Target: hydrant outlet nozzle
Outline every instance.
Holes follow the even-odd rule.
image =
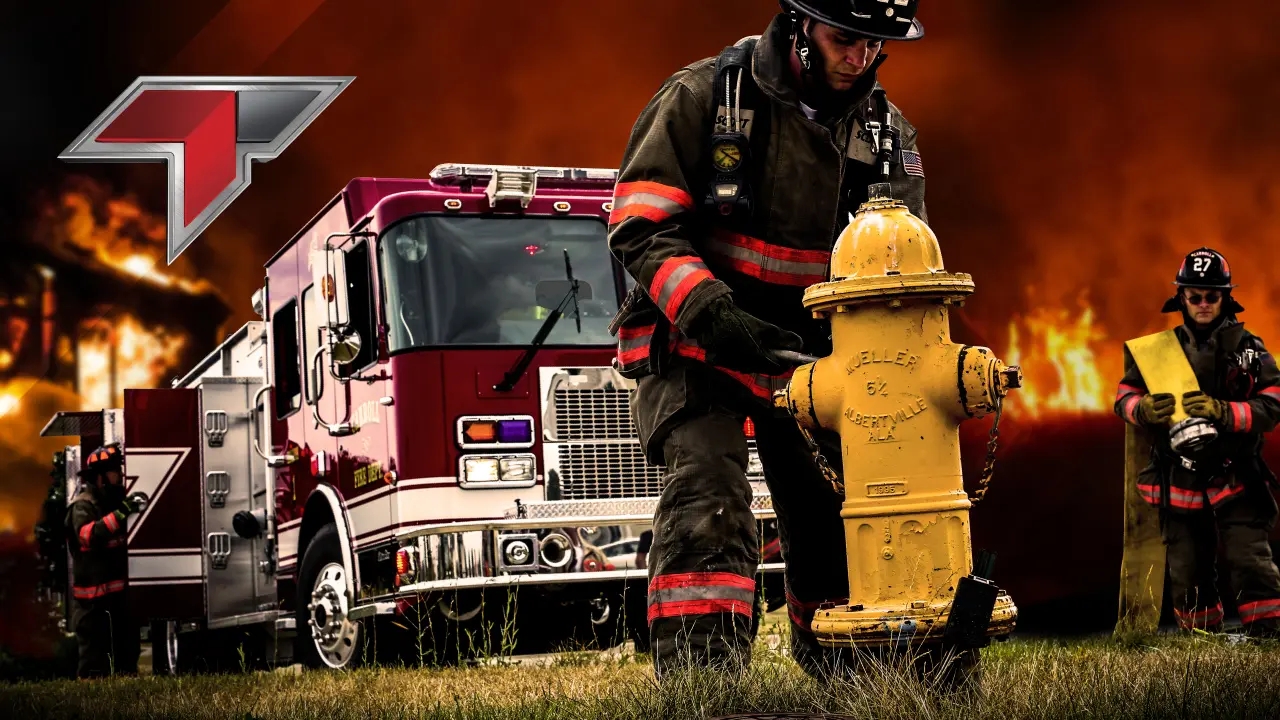
[[[1001,389],[1005,391],[1015,389],[1022,388],[1023,374],[1019,366],[1009,366],[1004,368],[998,372]]]
[[[788,392],[785,388],[774,392],[772,399],[774,407],[778,409],[789,409]]]

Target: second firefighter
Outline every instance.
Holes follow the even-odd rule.
[[[1228,565],[1231,594],[1248,634],[1275,635],[1280,625],[1280,574],[1273,560],[1268,538],[1277,518],[1277,506],[1270,490],[1276,479],[1261,458],[1263,434],[1275,428],[1280,418],[1280,371],[1261,339],[1246,330],[1235,316],[1244,309],[1232,296],[1231,270],[1224,256],[1203,247],[1187,255],[1176,277],[1177,294],[1164,303],[1164,313],[1181,312],[1184,323],[1164,336],[1184,353],[1199,389],[1181,392],[1181,404],[1187,416],[1210,422],[1206,441],[1187,444],[1195,449],[1174,449],[1180,440],[1171,436],[1171,421],[1180,398],[1173,392],[1150,392],[1154,377],[1167,375],[1171,356],[1152,352],[1144,359],[1132,340],[1126,352],[1127,371],[1116,395],[1115,412],[1147,433],[1153,447],[1150,463],[1138,478],[1137,488],[1147,502],[1159,508],[1175,614],[1180,628],[1221,630],[1224,614],[1216,566],[1220,545]],[[1184,424],[1194,433],[1194,421]]]

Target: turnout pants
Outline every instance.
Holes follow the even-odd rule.
[[[91,600],[74,599],[72,623],[78,642],[78,677],[99,677],[115,674],[136,674],[140,648],[139,628],[133,622],[126,604],[124,592],[114,592]]]
[[[632,401],[641,441],[651,461],[667,465],[666,482],[655,515],[649,566],[648,615],[652,655],[658,676],[681,664],[738,669],[749,663],[760,547],[752,506],[753,490],[746,476],[748,446],[743,424],[749,416],[754,424],[758,449],[779,526],[794,657],[806,671],[817,676],[832,671],[842,654],[819,646],[809,628],[814,612],[823,602],[845,603],[848,593],[843,526],[839,514],[843,500],[820,473],[793,419],[708,369],[676,366],[664,377],[642,378]],[[839,468],[838,437],[821,437],[824,453]]]
[[[1276,635],[1280,629],[1280,575],[1273,559],[1268,537],[1277,519],[1277,505],[1263,483],[1251,483],[1245,493],[1217,507],[1184,514],[1169,513],[1163,530],[1174,607],[1179,626],[1186,629],[1220,630],[1223,619],[1223,608],[1218,592],[1216,563],[1220,544],[1230,575],[1230,588],[1246,631],[1250,635]]]

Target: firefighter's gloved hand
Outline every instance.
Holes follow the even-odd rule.
[[[779,375],[793,368],[772,358],[771,351],[782,350],[801,351],[803,340],[796,334],[764,321],[740,309],[728,297],[720,297],[707,306],[694,320],[688,334],[707,352],[707,363],[741,372]]]
[[[1188,415],[1209,420],[1217,425],[1225,427],[1229,425],[1229,407],[1226,402],[1212,398],[1200,391],[1192,391],[1183,394],[1183,407]]]
[[[1152,395],[1144,395],[1140,401],[1137,410],[1138,419],[1143,423],[1149,425],[1165,425],[1175,412],[1176,402],[1174,395],[1167,393],[1159,393]]]
[[[124,498],[120,502],[120,508],[118,512],[122,514],[123,518],[141,511],[140,503],[132,496]]]

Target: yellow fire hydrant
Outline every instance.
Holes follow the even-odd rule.
[[[973,572],[969,516],[970,500],[963,487],[958,424],[994,412],[1008,391],[1021,385],[1021,370],[1003,365],[988,348],[959,345],[950,340],[949,309],[975,290],[971,275],[945,272],[937,237],[927,225],[889,195],[889,185],[878,185],[834,245],[829,281],[808,287],[803,302],[816,316],[830,318],[834,353],[796,370],[787,389],[777,396],[803,428],[836,430],[841,438],[845,495],[841,516],[844,522],[850,595],[848,605],[818,609],[811,625],[820,643],[827,646],[875,646],[908,640],[912,645],[942,641],[960,581]],[[1009,634],[1017,614],[1010,596],[990,586],[995,602],[985,634],[987,638]]]

